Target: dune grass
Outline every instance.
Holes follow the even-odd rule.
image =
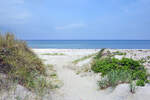
[[[30,90],[33,90],[38,87],[38,88],[42,88],[46,87],[46,82],[43,80],[45,79],[39,79],[39,77],[37,76],[45,75],[45,66],[42,62],[42,60],[37,57],[28,47],[25,41],[23,41],[16,39],[14,35],[9,33],[3,34],[5,35],[0,34],[0,72],[6,74],[9,78],[15,80],[13,81],[18,81],[18,83],[24,86]]]
[[[53,56],[62,55],[66,55],[63,53],[44,53],[40,55],[49,55]]]
[[[96,55],[94,58],[95,59],[100,59],[103,55],[104,50],[105,52],[105,48],[102,48]]]
[[[76,64],[81,61],[88,59],[94,56],[94,59],[98,59],[102,57],[104,55],[102,55],[105,49],[106,48],[102,48],[98,53],[91,54],[80,58],[73,61],[72,63]]]
[[[92,57],[96,55],[96,53],[92,54],[85,56],[82,57],[73,61],[72,63],[76,64],[81,61],[83,61]]]
[[[115,51],[117,52],[113,52],[113,55],[126,55],[126,53],[125,52]]]

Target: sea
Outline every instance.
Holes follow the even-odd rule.
[[[150,40],[26,40],[26,41],[29,46],[29,47],[33,48],[46,49],[52,49],[50,48],[55,49],[99,49],[104,48],[121,49],[150,49]]]

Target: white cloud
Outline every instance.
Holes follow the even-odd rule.
[[[6,0],[0,0],[0,16],[1,14],[0,19],[1,25],[5,25],[10,24],[8,25],[13,24],[18,24],[23,23],[31,17],[31,16],[30,12],[26,9],[25,5],[25,1],[23,0],[8,0],[10,1]]]
[[[57,30],[66,30],[71,29],[82,28],[86,26],[86,25],[82,23],[77,23],[79,24],[70,24],[62,26],[56,27]]]

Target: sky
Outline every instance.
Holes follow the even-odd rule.
[[[0,31],[4,33],[5,32],[11,32],[15,34],[19,38],[26,40],[150,40],[150,0],[0,0]]]

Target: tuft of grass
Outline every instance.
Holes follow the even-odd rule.
[[[134,82],[130,82],[130,91],[131,93],[135,93],[136,88],[136,84]]]
[[[63,53],[45,53],[41,55],[49,55],[53,56],[60,55],[66,55]]]
[[[143,58],[139,60],[140,63],[144,63],[148,61],[144,58]]]
[[[109,73],[104,76],[106,77],[104,77],[99,81],[98,82],[99,87],[102,89],[104,89],[111,86],[112,87],[114,87],[119,84],[124,83],[129,83],[131,78],[131,76],[129,72],[121,70],[113,70],[109,72],[107,72]]]
[[[91,54],[80,58],[73,61],[72,63],[76,64],[81,61],[88,59],[96,55],[96,53],[92,54]]]
[[[144,51],[141,49],[137,50],[140,51]]]
[[[147,59],[150,60],[150,56],[147,56]]]
[[[42,60],[37,57],[32,50],[29,49],[25,41],[20,40],[16,39],[14,35],[9,33],[3,34],[5,35],[0,34],[0,72],[3,73],[7,74],[9,78],[15,80],[13,81],[18,81],[18,83],[24,86],[30,90],[34,90],[37,86],[36,82],[38,79],[38,77],[42,75],[43,77],[45,74],[45,66],[42,62]],[[43,80],[39,80],[38,82],[38,88],[45,88],[46,86],[45,82]]]
[[[126,55],[126,53],[125,52],[115,51],[117,52],[113,52],[113,55]]]
[[[103,55],[103,53],[105,50],[105,48],[102,48],[94,58],[96,59],[100,59]]]
[[[22,100],[22,98],[18,96],[14,98],[17,100]]]

